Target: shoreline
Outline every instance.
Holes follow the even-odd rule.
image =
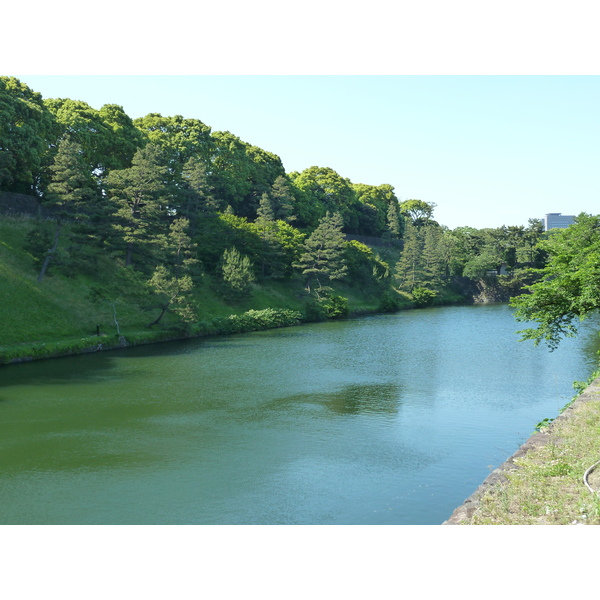
[[[516,452],[490,474],[474,492],[459,506],[454,510],[450,516],[442,525],[471,525],[475,513],[481,505],[481,500],[485,495],[497,493],[508,480],[505,474],[517,471],[523,467],[518,466],[518,461],[530,452],[552,443],[560,443],[561,439],[554,431],[557,425],[575,417],[582,406],[591,402],[600,403],[600,377],[597,377],[567,407],[563,412],[558,415],[544,431],[533,434],[526,441]]]

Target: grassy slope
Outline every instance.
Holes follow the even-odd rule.
[[[100,266],[94,277],[69,278],[57,271],[45,278],[41,284],[37,283],[37,267],[33,259],[23,248],[24,239],[33,223],[30,219],[0,216],[0,355],[36,344],[75,340],[95,335],[98,324],[101,332],[117,337],[113,316],[112,300],[93,301],[89,292],[95,287],[102,287],[113,275],[114,268],[109,261]],[[242,313],[250,309],[275,308],[287,308],[303,312],[306,296],[301,281],[297,281],[271,282],[267,285],[256,285],[251,299],[236,303],[227,303],[207,284],[200,285],[196,297],[201,321]],[[115,304],[121,334],[127,337],[149,336],[146,326],[157,314],[141,309],[132,297],[117,299]],[[377,310],[378,299],[363,291],[342,284],[337,291],[348,298],[351,310],[356,312]]]

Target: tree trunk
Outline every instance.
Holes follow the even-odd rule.
[[[40,272],[37,279],[37,282],[40,283],[45,275],[48,266],[53,255],[57,248],[60,234],[61,230],[61,223],[57,221],[57,227],[55,232],[54,241],[52,248],[48,250],[45,258]]]
[[[133,245],[132,241],[127,243],[126,256],[125,266],[130,266],[132,262]]]
[[[159,323],[167,311],[171,303],[171,301],[169,301],[169,302],[161,307],[161,311],[159,315],[154,321],[147,325],[148,329]]]

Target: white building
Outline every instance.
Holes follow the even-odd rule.
[[[553,228],[566,228],[570,225],[574,223],[575,215],[563,215],[560,213],[547,213],[544,218],[545,230],[547,231]]]

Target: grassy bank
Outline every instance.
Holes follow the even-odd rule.
[[[149,304],[143,289],[143,281],[129,276],[126,269],[116,269],[114,258],[96,256],[97,263],[91,272],[80,272],[74,277],[67,276],[68,269],[52,268],[41,284],[37,282],[39,266],[27,250],[26,238],[33,225],[32,218],[3,216],[0,220],[0,364],[56,356],[95,351],[130,345],[283,326],[327,316],[310,311],[311,300],[299,277],[280,281],[270,280],[254,283],[250,297],[235,301],[227,298],[220,293],[218,284],[207,274],[202,275],[196,286],[193,300],[198,317],[196,321],[183,325],[168,313],[159,325],[149,329],[148,325],[158,314],[158,308]],[[373,313],[381,309],[381,290],[368,290],[345,283],[335,283],[333,293],[346,299],[348,315]],[[412,306],[411,300],[397,295],[397,308]]]

